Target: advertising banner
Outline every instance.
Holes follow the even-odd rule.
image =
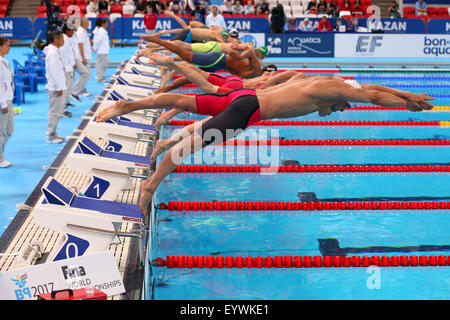
[[[265,18],[225,18],[226,26],[227,24],[227,29],[231,29],[236,28],[239,32],[258,33],[268,33],[270,30],[270,22]]]
[[[335,57],[364,57],[387,58],[450,58],[450,35],[423,34],[419,35],[410,34],[406,35],[384,34],[335,34]]]
[[[116,37],[113,39],[120,40],[128,40],[139,39],[143,35],[145,35],[146,28],[142,17],[127,17],[123,18],[117,18],[114,22],[114,32],[115,36],[119,36],[119,31],[115,30],[121,28],[122,31],[121,38]],[[159,31],[163,30],[178,29],[182,27],[175,19],[167,17],[159,17],[156,24],[156,30]],[[187,23],[188,19],[183,18]]]
[[[315,57],[334,57],[334,33],[320,33],[314,32],[308,33],[273,34],[268,34],[266,37],[266,45],[269,50],[269,57]]]
[[[28,40],[32,39],[32,21],[27,17],[8,17],[4,18],[0,18],[0,37],[4,37],[9,39],[20,40]]]
[[[450,34],[450,19],[430,19],[427,24],[427,33],[432,34]]]
[[[426,25],[424,20],[420,19],[403,19],[405,18],[391,19],[387,18],[373,19],[370,18],[366,19],[360,18],[362,19],[358,19],[359,26],[366,28],[370,30],[379,30],[385,33],[406,33],[410,34],[413,33],[417,33],[424,34]]]
[[[40,31],[39,38],[41,40],[46,40],[47,28],[47,18],[37,18],[34,20],[33,27],[33,38],[35,38],[38,34]],[[92,33],[96,26],[95,24],[97,19],[98,18],[88,18],[90,23],[89,28],[87,31],[91,39],[93,38],[93,33]],[[109,21],[107,30],[111,40],[112,32],[112,27],[110,22]]]
[[[65,289],[77,289],[89,287],[94,287],[110,296],[120,294],[125,292],[123,282],[117,266],[117,263],[111,251],[105,251],[99,253],[32,266],[24,268],[15,269],[0,273],[0,300],[36,300],[39,294],[51,293],[53,291]]]

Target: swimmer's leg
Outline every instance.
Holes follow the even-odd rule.
[[[165,177],[169,175],[176,167],[182,163],[182,161],[192,154],[202,149],[204,145],[200,131],[201,129],[194,125],[193,133],[189,136],[173,146],[169,150],[163,158],[158,167],[151,177],[148,180],[141,182],[140,189],[139,207],[146,216],[148,213],[148,207],[153,195]]]
[[[181,130],[167,139],[163,140],[159,140],[157,141],[152,153],[150,159],[153,162],[156,158],[158,156],[162,153],[181,141],[185,138],[191,135],[194,131],[195,125],[198,125],[198,123],[192,123]],[[200,121],[201,125],[213,117],[208,117]]]
[[[158,35],[152,35],[148,37],[149,41],[163,46],[174,53],[175,53],[179,56],[184,60],[188,62],[192,63],[193,53],[191,50],[187,50],[180,47],[176,45],[173,41],[169,41],[161,39],[160,39]]]
[[[164,93],[151,96],[135,101],[129,101],[119,100],[113,105],[102,110],[95,121],[102,122],[121,115],[127,114],[136,110],[149,109],[155,109],[174,108],[194,113],[197,113],[196,97],[182,94]]]

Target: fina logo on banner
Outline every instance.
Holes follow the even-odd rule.
[[[269,54],[282,54],[282,38],[280,37],[267,37]]]
[[[436,56],[434,57],[447,56],[447,58],[450,54],[450,40],[448,37],[434,38],[430,36],[424,36],[424,46],[423,53],[427,56]]]

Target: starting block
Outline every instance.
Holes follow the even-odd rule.
[[[137,74],[123,72],[123,73],[117,76],[112,77],[113,81],[112,81],[111,85],[116,84],[132,87],[142,88],[148,90],[154,90],[159,89],[161,81],[149,76],[135,75]]]
[[[128,101],[134,101],[142,99],[147,97],[153,95],[153,90],[145,89],[138,87],[129,86],[118,84],[117,83],[113,85],[107,86],[110,90],[106,97],[108,100],[112,100],[116,101],[121,99]]]
[[[150,59],[143,57],[140,58],[132,57],[127,65],[134,65],[139,66],[140,70],[144,70],[140,68],[145,67],[145,71],[147,73],[154,76],[161,77],[161,74],[160,67],[155,65],[149,64]]]
[[[124,119],[116,118],[112,121],[97,123],[94,117],[88,124],[84,130],[85,133],[96,136],[105,140],[112,141],[120,144],[122,148],[120,151],[129,153],[133,151],[138,141],[148,142],[153,143],[153,140],[156,134],[154,126],[151,125],[141,124]],[[82,132],[75,128],[74,134]],[[113,150],[118,150],[115,146]]]
[[[155,67],[149,66],[142,64],[129,63],[124,67],[124,71],[129,72],[130,72],[141,75],[151,76],[159,80],[161,75],[157,75],[160,73],[159,67]]]
[[[143,215],[137,205],[133,205],[111,201],[80,197],[76,195],[50,176],[41,189],[43,194],[39,202],[34,209],[33,220],[36,224],[50,228],[65,235],[63,239],[52,250],[47,261],[54,261],[81,256],[91,253],[108,250],[110,244],[114,242],[118,236],[139,237],[141,246],[143,245]],[[141,223],[141,231],[134,233],[119,233],[117,226],[125,222]]]
[[[151,163],[150,162],[149,157],[120,152],[114,151],[104,150],[90,139],[88,137],[84,137],[81,141],[79,141],[74,151],[74,154],[80,154],[98,157],[102,159],[108,159],[117,161],[122,162],[129,163],[128,165],[144,167],[150,167]]]

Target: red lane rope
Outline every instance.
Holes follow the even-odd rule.
[[[330,74],[335,73],[339,73],[342,71],[339,69],[279,69],[279,71],[281,71],[294,70],[298,72],[309,73],[325,73]]]
[[[156,260],[156,266],[160,267],[175,268],[309,268],[352,267],[368,267],[372,265],[383,267],[416,267],[421,266],[423,267],[450,266],[450,256],[441,255],[437,256],[433,255],[427,256],[384,256],[350,256],[284,256],[264,257],[259,256],[255,257],[247,256],[248,257],[239,256],[235,257],[231,256],[200,256],[169,255],[165,259],[158,257]]]
[[[267,201],[180,201],[169,201],[168,204],[160,203],[159,208],[171,211],[264,211],[311,211],[332,210],[336,211],[353,210],[425,210],[450,209],[450,201],[339,201],[331,202],[325,201],[303,202]]]
[[[429,146],[450,145],[450,140],[426,139],[333,139],[311,140],[290,139],[256,140],[239,140],[236,139],[232,140],[228,140],[220,145],[233,146],[258,146],[262,145],[283,146],[351,146],[364,145],[377,146],[381,145],[398,146],[424,145]]]
[[[177,173],[258,173],[266,171],[286,173],[315,172],[450,172],[450,165],[293,165],[271,166],[245,165],[180,165],[172,172]]]
[[[259,126],[440,126],[440,121],[307,121],[285,120],[263,120],[256,123],[252,125]],[[167,125],[176,126],[186,126],[199,121],[189,120],[172,120],[167,122]]]

